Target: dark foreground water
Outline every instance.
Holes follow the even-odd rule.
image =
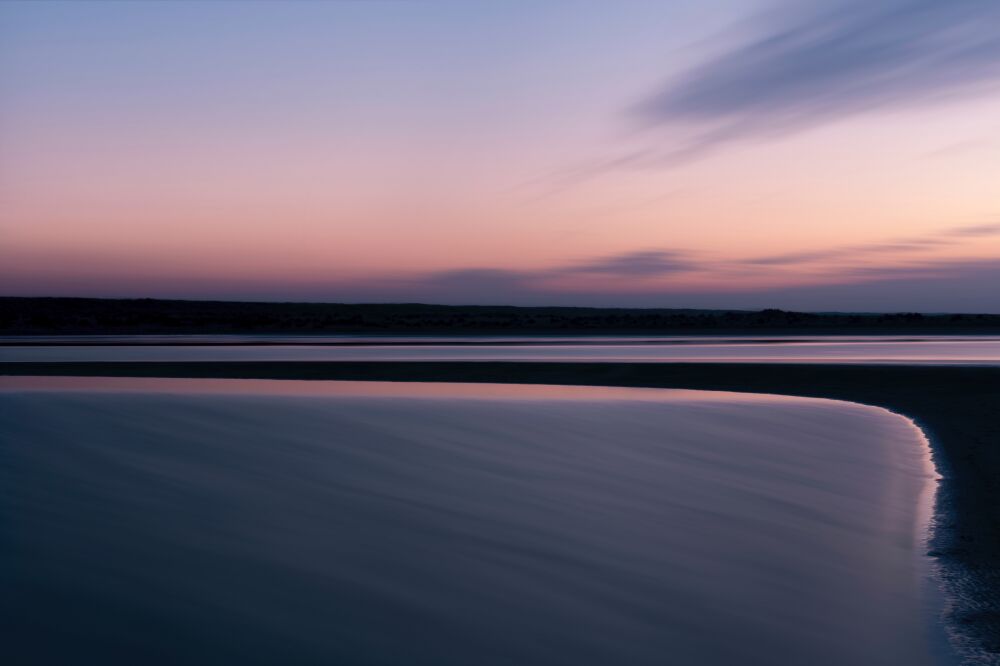
[[[925,443],[910,421],[878,409],[823,400],[663,390],[212,380],[6,379],[0,399],[0,664],[429,664],[923,665],[947,662],[921,548],[934,487]]]

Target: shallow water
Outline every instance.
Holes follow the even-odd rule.
[[[921,539],[934,485],[925,442],[910,421],[880,409],[816,399],[640,389],[220,380],[5,378],[0,398],[0,596],[6,663],[517,664],[853,664],[933,664],[947,661],[933,628],[937,610],[924,575]]]
[[[378,361],[505,360],[509,361],[766,362],[937,364],[1000,365],[1000,338],[992,336],[853,336],[685,337],[681,336],[523,337],[472,336],[466,337],[354,337],[220,336],[121,336],[9,337],[0,339],[0,361]]]

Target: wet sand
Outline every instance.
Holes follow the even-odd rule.
[[[188,377],[528,383],[678,388],[781,394],[831,398],[884,407],[913,419],[930,436],[937,468],[944,477],[937,501],[932,554],[939,560],[945,591],[950,602],[949,622],[962,650],[978,663],[1000,663],[1000,368],[978,367],[839,366],[835,365],[578,363],[356,362],[324,363],[309,362],[85,363],[9,363],[0,365],[0,375],[38,375]]]

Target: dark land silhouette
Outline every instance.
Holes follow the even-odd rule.
[[[864,334],[893,333],[954,334],[1000,334],[1000,314],[852,313],[815,313],[766,309],[757,311],[725,310],[486,306],[402,304],[285,303],[132,299],[1,297],[0,302],[0,334],[12,335],[105,334],[229,334],[241,333],[330,334],[347,333],[370,334],[610,334],[789,333]]]

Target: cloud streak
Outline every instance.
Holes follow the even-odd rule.
[[[956,228],[949,231],[948,235],[955,237],[968,238],[972,238],[983,237],[1000,234],[1000,223],[990,223],[987,224],[968,226]]]
[[[786,298],[804,299],[810,293],[843,299],[858,298],[863,303],[865,285],[878,286],[879,293],[903,296],[905,290],[898,289],[902,284],[919,285],[924,292],[935,279],[954,286],[962,283],[964,291],[977,297],[972,302],[989,302],[993,288],[985,289],[976,280],[997,274],[1000,259],[943,260],[920,253],[1000,235],[1000,222],[945,229],[921,236],[768,256],[720,259],[675,249],[646,249],[531,270],[476,268],[444,271],[409,277],[408,286],[415,293],[434,295],[430,300],[450,302],[483,302],[534,304],[594,304],[607,293],[624,304],[655,305],[659,299],[685,298],[691,307],[703,302],[716,303],[716,296],[734,299],[775,297],[777,303]],[[769,275],[787,275],[789,269],[803,276],[795,287],[765,287]],[[719,275],[729,276],[734,287],[728,291],[709,286],[691,287],[697,283],[719,284]]]
[[[434,272],[409,278],[409,286],[454,296],[488,293],[505,297],[519,298],[529,294],[544,293],[549,283],[582,277],[592,277],[617,282],[659,278],[689,271],[701,270],[703,266],[692,259],[688,253],[676,250],[648,249],[599,257],[584,261],[531,270],[514,270],[499,268],[482,268],[478,267]]]
[[[687,253],[663,250],[644,250],[601,258],[562,269],[565,273],[592,273],[620,277],[654,277],[691,270],[697,267],[692,261]]]
[[[860,267],[839,272],[835,279],[824,278],[782,286],[758,286],[746,280],[693,289],[682,280],[651,285],[625,280],[600,293],[584,288],[574,289],[550,280],[554,275],[565,275],[565,266],[535,271],[472,269],[420,274],[375,277],[360,280],[281,283],[256,280],[236,281],[196,276],[169,280],[121,280],[111,276],[76,279],[70,289],[64,282],[48,284],[36,280],[21,284],[15,279],[1,279],[2,292],[11,295],[64,295],[114,297],[215,298],[234,300],[289,300],[290,289],[295,300],[331,302],[418,302],[451,304],[573,306],[717,308],[754,309],[770,307],[801,310],[983,312],[1000,313],[1000,299],[995,286],[1000,283],[1000,258],[957,260],[920,260],[905,265]]]
[[[839,0],[827,1],[807,9],[785,6],[754,39],[693,67],[640,103],[633,111],[648,126],[694,129],[687,142],[676,147],[674,157],[685,159],[737,139],[785,134],[876,108],[922,103],[950,95],[970,93],[1000,84],[1000,3],[995,0]]]
[[[680,307],[753,309],[769,307],[804,310],[872,311],[1000,312],[1000,299],[994,286],[1000,281],[1000,259],[916,261],[904,266],[866,266],[840,272],[834,280],[809,281],[780,287],[738,283],[694,289],[682,282],[642,287],[628,281],[612,291],[598,293],[585,289],[571,289],[539,279],[539,275],[551,275],[551,271],[454,271],[429,275],[410,282],[406,300],[437,303],[646,307]],[[374,291],[369,300],[399,300],[398,293],[388,298]]]
[[[884,242],[840,246],[822,250],[789,253],[745,259],[742,263],[753,266],[781,266],[837,260],[850,260],[865,256],[908,253],[913,253],[960,242],[1000,235],[1000,223],[989,223],[977,225],[957,227],[920,237],[903,238]]]

